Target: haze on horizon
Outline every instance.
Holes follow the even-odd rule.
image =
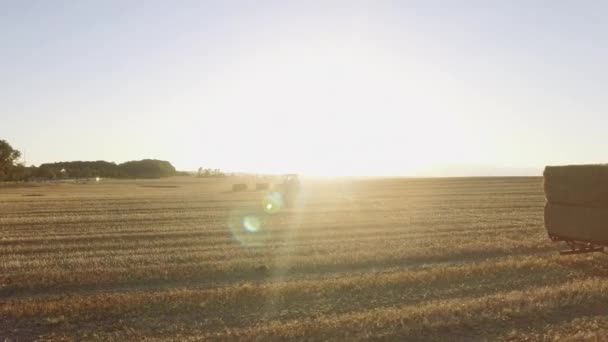
[[[437,1],[314,1],[308,2],[172,1],[2,1],[0,5],[0,79],[2,83],[0,136],[25,153],[28,164],[70,160],[106,160],[119,162],[145,158],[167,159],[180,170],[195,170],[200,166],[250,172],[297,172],[316,175],[538,175],[545,164],[606,163],[608,104],[604,99],[608,83],[608,51],[602,43],[608,31],[608,24],[603,17],[608,7],[602,2],[542,1],[513,1],[501,4],[478,1],[443,2]]]

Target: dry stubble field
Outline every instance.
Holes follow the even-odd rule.
[[[483,340],[604,339],[608,331],[608,259],[602,255],[558,256],[559,247],[550,242],[543,227],[543,198],[541,178],[397,179],[306,181],[296,207],[269,216],[261,210],[261,192],[230,193],[231,180],[205,180],[178,178],[158,181],[103,181],[98,184],[46,184],[0,187],[0,340],[135,340],[160,341],[309,339],[314,340]],[[245,217],[252,231],[247,231],[242,224]]]

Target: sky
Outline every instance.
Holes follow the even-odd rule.
[[[608,33],[608,3],[601,1],[111,1],[18,1],[0,0],[0,136],[25,154],[27,165],[70,160],[105,160],[117,162],[147,158],[167,159],[180,170],[195,170],[202,166],[232,171],[326,175],[437,176],[470,175],[540,175],[544,165],[608,162],[608,124],[608,45],[604,42]]]

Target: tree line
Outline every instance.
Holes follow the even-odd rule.
[[[32,166],[27,167],[19,161],[21,153],[15,149],[5,140],[0,140],[0,181],[23,181],[37,179],[43,179],[48,180],[55,179],[78,178],[93,178],[97,177],[108,178],[156,178],[167,177],[177,175],[184,175],[185,173],[176,171],[175,167],[167,161],[152,159],[147,159],[135,161],[130,161],[120,164],[104,161],[79,161],[48,163],[42,164],[38,167]]]
[[[131,161],[119,164],[105,161],[81,161],[61,162],[41,164],[37,169],[37,176],[48,179],[65,178],[91,178],[95,177],[110,178],[159,178],[172,176],[176,175],[177,171],[170,162],[161,160],[151,159],[145,159],[137,161]]]
[[[227,176],[226,174],[219,169],[215,169],[199,167],[197,174],[197,177],[201,178],[214,177],[223,177]]]

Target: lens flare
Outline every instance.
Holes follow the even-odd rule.
[[[231,211],[228,221],[228,227],[234,240],[244,246],[263,246],[271,236],[271,234],[268,229],[264,211],[263,211],[258,206],[257,209],[251,208],[238,209]]]
[[[261,227],[261,220],[256,216],[248,215],[243,218],[243,226],[245,230],[254,233],[259,231]]]
[[[229,216],[228,226],[234,239],[244,246],[262,246],[272,237],[273,232],[277,230],[269,226],[275,225],[277,216],[274,216],[275,220],[273,220],[273,214],[278,214],[285,206],[284,196],[278,192],[270,192],[263,196],[261,206],[259,202],[254,206],[249,206],[232,210]]]
[[[266,213],[270,214],[274,214],[279,212],[283,209],[284,205],[284,200],[282,194],[277,192],[272,192],[264,196],[263,201],[263,209]]]

